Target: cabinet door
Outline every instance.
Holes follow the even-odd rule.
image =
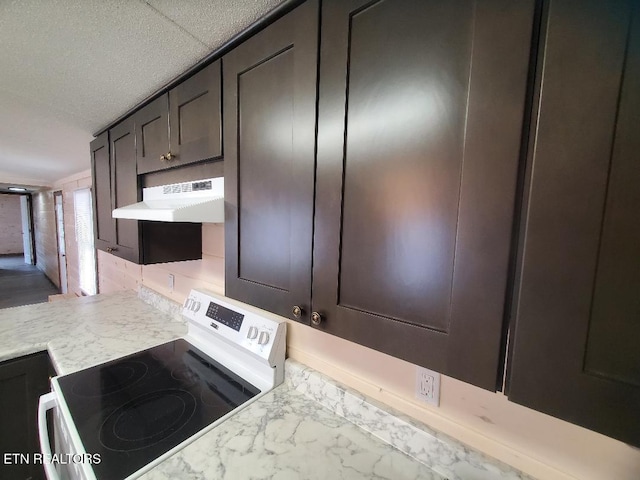
[[[46,353],[40,353],[0,363],[0,451],[3,455],[7,453],[15,453],[28,454],[31,460],[34,454],[40,451],[38,439],[37,412],[39,397],[49,392],[49,375],[52,370]],[[8,463],[1,461],[0,466],[0,478],[9,479],[45,479],[43,467],[35,462],[21,463],[16,462]]]
[[[305,3],[238,47],[223,58],[224,88],[225,200],[225,227],[226,295],[292,318],[292,307],[298,305],[302,311],[298,320],[308,322],[310,309],[314,174],[314,147],[317,59],[318,0]]]
[[[218,60],[171,90],[169,94],[170,115],[169,119],[170,131],[170,151],[173,158],[165,163],[172,167],[202,160],[215,158],[222,156],[221,133],[221,62]]]
[[[113,172],[113,201],[114,209],[139,202],[140,190],[137,185],[136,162],[136,148],[133,116],[120,123],[109,131],[111,160]],[[112,252],[116,255],[127,260],[137,263],[139,262],[139,229],[137,220],[123,219],[116,219],[116,242]]]
[[[137,168],[138,173],[141,174],[169,167],[166,156],[169,151],[169,117],[168,94],[164,94],[135,113],[135,133],[137,140],[137,150],[136,154]]]
[[[352,1],[323,1],[320,69],[316,206],[313,272],[313,307],[323,317],[319,329],[491,390],[500,382],[501,344],[503,340],[503,317],[515,193],[533,17],[534,2],[501,0],[444,2],[436,0]]]
[[[115,221],[112,217],[112,177],[111,158],[109,152],[109,147],[108,132],[104,132],[90,143],[90,148],[94,196],[93,200],[94,204],[95,220],[94,219],[95,242],[96,248],[103,250],[113,247],[116,243],[116,226]]]
[[[537,123],[533,125],[528,168],[528,196],[524,211],[520,251],[521,265],[516,285],[515,332],[512,339],[508,395],[511,400],[640,447],[640,227],[640,13],[636,1],[558,0],[550,3],[546,18],[545,42],[539,64]]]

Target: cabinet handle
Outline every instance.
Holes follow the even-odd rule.
[[[302,308],[296,305],[292,309],[292,313],[295,318],[300,318],[302,314]]]
[[[311,319],[313,325],[316,326],[320,325],[320,324],[322,321],[322,316],[317,312],[312,312]]]
[[[160,158],[160,160],[164,162],[165,160],[166,162],[167,158],[165,155],[161,155]]]
[[[107,250],[106,248],[107,253],[111,253],[112,252],[112,248],[111,247],[107,247]]]
[[[170,161],[171,160],[176,158],[178,156],[175,154],[170,153],[172,152],[168,152],[166,155],[166,160]]]

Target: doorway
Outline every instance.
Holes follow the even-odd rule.
[[[56,227],[57,247],[58,255],[59,277],[60,290],[62,294],[66,294],[68,289],[67,280],[66,246],[65,245],[64,217],[63,196],[61,191],[56,191],[54,194],[55,217]]]
[[[23,246],[24,264],[33,265],[36,263],[33,230],[33,220],[32,213],[31,194],[27,195],[20,195],[21,225]]]
[[[78,257],[78,281],[79,287],[83,295],[93,295],[97,293],[96,272],[96,262],[94,242],[92,193],[90,188],[85,188],[74,191],[75,238],[76,238]]]

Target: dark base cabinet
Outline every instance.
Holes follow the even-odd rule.
[[[43,352],[0,363],[0,478],[13,480],[40,479],[45,479],[43,467],[33,463],[33,454],[40,452],[38,437],[37,414],[39,397],[50,391],[49,376],[55,374],[47,353]],[[28,454],[29,462],[21,462],[19,458],[11,456],[12,460],[10,464],[4,462],[5,454]]]
[[[520,268],[516,281],[515,328],[510,347],[508,399],[640,447],[640,6],[636,1],[553,0],[544,12],[541,38],[545,39],[538,65],[537,94],[532,118],[539,119],[532,127],[520,250]]]

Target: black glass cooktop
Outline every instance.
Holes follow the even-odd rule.
[[[98,480],[122,479],[136,472],[155,459],[259,393],[258,389],[210,358],[182,338],[126,357],[58,378],[63,395],[87,454],[101,454],[101,463],[91,465]]]

